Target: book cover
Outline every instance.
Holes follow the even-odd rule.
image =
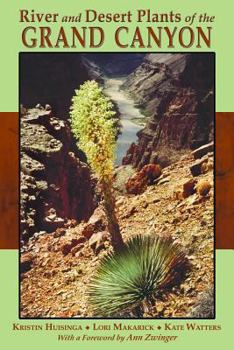
[[[2,312],[0,334],[2,344],[24,348],[47,346],[53,349],[70,347],[74,348],[143,347],[167,346],[173,349],[209,345],[215,349],[231,341],[231,318],[233,309],[231,267],[233,263],[233,192],[232,188],[233,120],[233,107],[230,84],[232,59],[230,45],[232,12],[230,7],[208,1],[189,4],[184,1],[177,2],[130,1],[111,4],[105,1],[74,2],[13,2],[1,7],[2,57],[1,71],[3,91],[1,102],[1,230],[0,251],[2,284],[1,293]]]

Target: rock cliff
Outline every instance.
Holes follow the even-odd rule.
[[[49,106],[45,109],[39,106],[37,108],[31,109],[21,116],[21,240],[25,241],[36,232],[44,231],[51,232],[57,228],[65,225],[69,219],[74,219],[77,221],[85,220],[89,218],[94,208],[94,199],[89,168],[84,162],[85,156],[75,148],[70,131],[66,122],[60,119],[55,118]]]
[[[185,150],[193,149],[207,143],[213,139],[214,95],[214,56],[211,54],[152,54],[146,55],[143,62],[133,73],[129,75],[123,86],[133,97],[138,105],[145,113],[149,117],[145,128],[138,133],[139,139],[138,144],[132,144],[126,156],[123,160],[123,164],[132,164],[140,169],[146,164],[151,163],[159,163],[164,167],[177,160]]]
[[[99,66],[105,75],[113,77],[114,76],[125,76],[131,73],[141,64],[144,58],[145,54],[141,53],[119,53],[97,54],[92,54],[84,54],[85,58]]]

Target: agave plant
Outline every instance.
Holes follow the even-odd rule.
[[[153,299],[157,292],[163,289],[174,281],[177,274],[186,260],[184,253],[178,245],[172,243],[171,239],[165,239],[158,236],[138,235],[128,240],[122,250],[110,253],[102,259],[96,273],[90,283],[88,295],[88,299],[95,316],[100,317],[116,317],[120,315],[129,315],[133,312],[142,308],[140,307]]]

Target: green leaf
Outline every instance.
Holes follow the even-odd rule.
[[[169,239],[164,239],[157,236],[145,236],[139,235],[128,240],[124,248],[120,251],[111,253],[102,260],[98,269],[95,275],[90,282],[88,299],[95,316],[106,317],[113,317],[127,310],[132,310],[141,304],[145,300],[149,300],[154,297],[157,292],[172,282],[175,276],[175,270],[184,264],[185,260],[185,256],[181,249]]]

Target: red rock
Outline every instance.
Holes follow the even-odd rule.
[[[88,220],[95,206],[93,198],[93,185],[89,167],[83,162],[74,153],[69,152],[72,141],[70,129],[65,121],[55,117],[51,111],[40,108],[38,109],[29,109],[27,115],[22,116],[21,121],[22,136],[21,139],[22,163],[21,182],[22,191],[21,202],[22,202],[20,215],[21,221],[21,239],[25,244],[32,235],[36,232],[42,231],[53,232],[60,227],[64,227],[67,218],[74,218],[76,223],[84,220]],[[72,226],[67,223],[68,227]]]
[[[184,183],[183,188],[183,197],[186,198],[195,193],[195,189],[196,181],[195,179],[192,179],[188,180],[188,181]]]
[[[94,233],[95,232],[94,227],[92,224],[85,224],[81,232],[83,236],[87,239],[91,239],[90,238]]]
[[[135,195],[143,193],[146,190],[147,186],[147,180],[146,176],[140,176],[138,172],[137,174],[134,174],[127,182],[125,186],[128,194],[133,194]]]
[[[133,159],[133,155],[137,152],[138,148],[138,146],[134,143],[132,143],[129,148],[127,152],[125,157],[124,157],[122,161],[122,165],[127,165],[131,163],[132,163]]]
[[[147,177],[148,183],[151,183],[156,179],[161,176],[162,172],[160,165],[156,164],[147,164],[141,169],[140,173]]]
[[[147,184],[152,184],[154,180],[161,176],[162,171],[160,166],[156,164],[147,164],[137,173],[132,176],[127,182],[125,186],[126,186],[126,190],[128,194],[140,194],[144,192],[147,186]]]
[[[61,248],[63,254],[66,255],[70,253],[72,248],[79,244],[80,243],[79,239],[72,238],[70,241],[70,242],[63,244]]]
[[[183,191],[179,189],[179,190],[174,191],[174,198],[177,200],[183,200],[184,199],[183,192]]]
[[[150,54],[145,56],[144,61],[137,68],[133,74],[129,75],[124,83],[123,87],[127,88],[128,92],[134,94],[136,103],[143,104],[146,113],[150,115],[146,122],[146,126],[138,132],[137,147],[130,146],[126,156],[123,160],[124,164],[131,164],[138,169],[147,163],[157,163],[164,167],[179,160],[181,154],[177,150],[195,149],[199,147],[212,137],[213,131],[213,121],[211,117],[213,114],[213,102],[214,98],[213,89],[213,78],[210,74],[210,69],[213,64],[213,58],[207,59],[201,56],[176,54],[171,58],[169,54],[159,59],[162,61],[158,63],[154,55]],[[153,160],[155,152],[160,156]],[[148,152],[152,155],[148,159]],[[207,76],[210,77],[208,83]]]

